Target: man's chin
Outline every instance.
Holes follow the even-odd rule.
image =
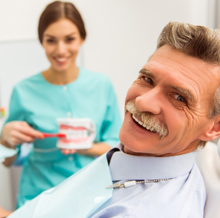
[[[124,153],[132,155],[137,155],[137,152],[134,151],[130,149],[126,146],[123,144],[123,149]]]
[[[131,148],[127,146],[126,147],[123,143],[123,149],[124,153],[131,155],[140,156],[151,156],[153,155],[147,152],[148,151],[142,151],[140,148],[140,150],[136,148]]]

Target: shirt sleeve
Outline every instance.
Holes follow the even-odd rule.
[[[9,110],[9,114],[7,120],[6,119],[5,124],[9,122],[17,120],[18,121],[25,121],[25,115],[22,105],[22,99],[16,87],[15,87],[12,92],[11,98],[10,101]]]
[[[20,96],[16,87],[15,87],[12,92],[11,98],[10,101],[8,117],[5,122],[3,126],[3,128],[5,124],[12,121],[25,121],[25,114],[23,109],[22,108],[22,101]],[[20,157],[20,151],[21,145],[17,145],[16,148],[18,150],[17,155],[17,157],[13,164],[14,165],[22,165],[24,160],[24,157]]]
[[[108,98],[107,107],[104,120],[102,124],[101,135],[101,141],[102,141],[108,144],[113,147],[114,146],[119,143],[119,136],[118,138],[120,127],[121,129],[121,122],[122,124],[120,113],[118,104],[115,92],[113,87],[110,81],[109,82],[107,91],[108,95]]]

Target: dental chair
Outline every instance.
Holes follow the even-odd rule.
[[[208,142],[205,147],[205,148],[199,150],[199,151],[196,157],[196,161],[199,168],[203,176],[205,183],[206,188],[207,198],[205,209],[205,218],[220,218],[220,141],[216,144],[212,142]]]

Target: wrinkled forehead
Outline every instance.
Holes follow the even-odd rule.
[[[175,49],[168,45],[164,45],[158,49],[150,56],[146,65],[147,68],[149,64],[150,65],[155,65],[152,63],[156,63],[156,65],[159,65],[164,66],[164,72],[168,71],[177,72],[177,71],[184,76],[198,78],[198,80],[203,78],[208,85],[209,81],[212,85],[216,84],[218,87],[220,84],[220,64],[216,64],[207,62],[198,58],[187,55]],[[172,75],[177,77],[180,75],[176,74]]]

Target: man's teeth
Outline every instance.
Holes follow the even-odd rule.
[[[132,115],[133,119],[138,123],[143,126],[144,125],[142,121],[138,120],[134,115]]]
[[[139,124],[145,128],[150,131],[155,132],[153,127],[149,128],[149,127],[145,125],[147,124],[145,124],[141,121],[137,119],[133,114],[132,117],[138,124]]]

